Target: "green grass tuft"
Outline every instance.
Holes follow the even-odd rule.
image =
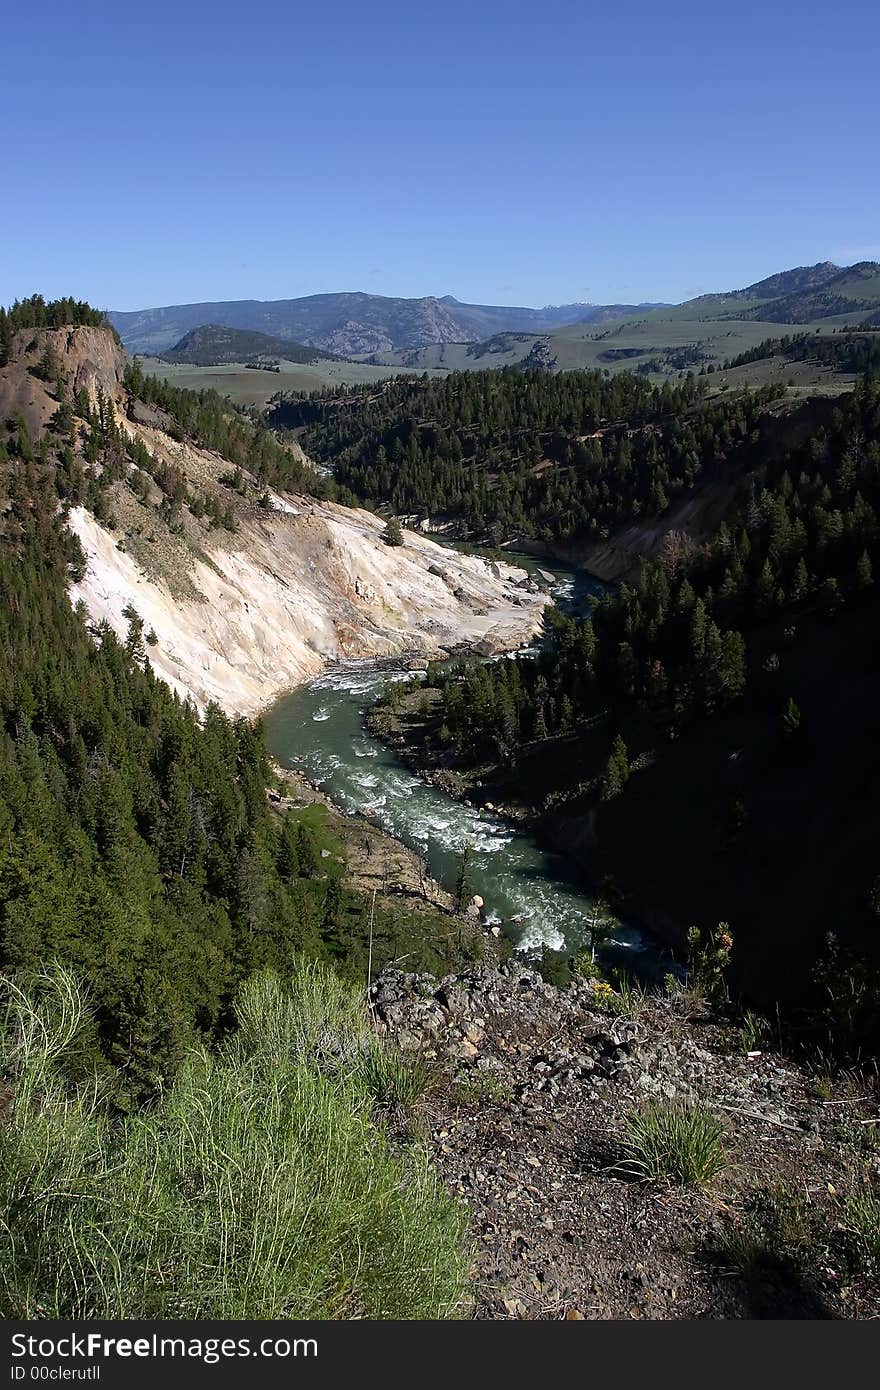
[[[354,1066],[360,1083],[378,1104],[391,1108],[406,1107],[417,1103],[429,1088],[432,1078],[430,1067],[422,1056],[408,1055],[395,1045],[380,1041],[374,1041],[361,1051]]]
[[[840,1225],[844,1238],[850,1267],[855,1271],[866,1274],[880,1272],[880,1190],[865,1182],[850,1191],[845,1199]]]
[[[618,1165],[619,1171],[645,1182],[670,1181],[680,1185],[707,1186],[726,1164],[725,1127],[706,1107],[675,1101],[670,1102],[650,1101],[629,1113],[621,1143],[622,1157]]]

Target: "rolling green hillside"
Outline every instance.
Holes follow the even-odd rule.
[[[805,289],[774,299],[771,303],[770,312],[762,312],[760,316],[778,322],[812,322],[835,315],[874,311],[880,307],[880,264],[873,262],[861,262],[842,271],[819,287]],[[751,316],[758,316],[753,308]]]
[[[781,337],[779,325],[784,324],[786,333],[799,334],[880,323],[880,264],[866,261],[845,269],[825,262],[774,274],[751,285],[608,322],[573,322],[546,333],[500,333],[480,343],[447,344],[402,352],[377,354],[369,360],[391,367],[428,368],[464,371],[521,364],[559,371],[594,369],[611,373],[634,370],[654,381],[692,371],[717,371],[732,359],[744,356],[769,339]],[[735,377],[716,381],[714,386],[782,384],[796,395],[837,393],[850,388],[854,377],[823,363],[764,358],[737,368]]]
[[[402,367],[392,368],[333,358],[328,355],[310,362],[298,363],[282,360],[278,370],[240,363],[228,363],[215,366],[201,366],[190,363],[170,362],[165,358],[147,357],[139,358],[145,375],[167,380],[172,385],[194,391],[213,390],[228,398],[237,406],[255,406],[260,409],[266,408],[279,393],[307,393],[331,387],[378,383],[396,374],[415,374],[415,369]],[[446,374],[427,369],[432,376]]]
[[[268,359],[302,364],[325,360],[338,360],[335,354],[317,348],[278,338],[252,330],[236,329],[214,324],[207,324],[191,330],[162,355],[166,360],[200,366],[214,366],[232,363],[261,363]]]
[[[658,308],[645,317],[649,323],[738,319],[793,323],[810,323],[834,315],[873,309],[880,301],[880,263],[863,262],[844,268],[824,262],[811,267],[801,267],[774,275],[743,288],[712,294],[705,294],[676,306]]]

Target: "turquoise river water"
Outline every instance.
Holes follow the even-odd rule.
[[[451,890],[455,886],[463,843],[473,846],[468,881],[484,901],[483,921],[502,924],[505,933],[523,950],[576,948],[586,937],[593,901],[582,875],[568,859],[541,844],[532,834],[484,811],[460,803],[401,764],[391,751],[365,731],[362,715],[390,680],[412,680],[410,672],[381,670],[367,661],[335,664],[315,680],[282,697],[264,717],[269,751],[281,764],[298,770],[318,786],[345,812],[367,814],[376,824],[425,856],[431,876]],[[620,926],[610,953],[638,974],[655,975],[665,966],[657,942],[635,928]],[[582,608],[589,593],[600,592],[602,587],[581,573],[542,565],[553,577],[553,594],[560,608]]]

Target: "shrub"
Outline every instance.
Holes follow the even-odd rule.
[[[676,1101],[668,1102],[650,1101],[629,1113],[621,1143],[623,1155],[618,1166],[622,1172],[646,1182],[666,1180],[685,1185],[706,1186],[723,1168],[726,1156],[724,1126],[706,1107]]]
[[[733,938],[727,923],[721,922],[716,930],[711,930],[705,938],[699,928],[693,926],[688,933],[687,986],[693,993],[716,1003],[728,999],[726,976],[733,947]]]
[[[95,1087],[72,1092],[60,1077],[59,1062],[87,1018],[81,994],[65,970],[52,971],[29,993],[13,988],[9,995],[0,1066],[7,1081],[7,1107],[0,1133],[0,1315],[8,1319],[164,1318],[213,1319],[441,1318],[455,1315],[467,1284],[466,1214],[441,1190],[422,1150],[395,1148],[373,1120],[371,1098],[356,1069],[336,1066],[338,1052],[360,1036],[359,1000],[328,971],[304,966],[289,994],[270,976],[246,984],[237,1005],[241,1028],[216,1055],[194,1049],[156,1108],[110,1125]]]

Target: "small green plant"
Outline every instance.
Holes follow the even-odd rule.
[[[607,990],[594,990],[598,1005],[606,1012],[632,1020],[637,1018],[647,1005],[651,995],[649,987],[643,982],[634,978],[624,969],[617,969],[612,972],[613,987]]]
[[[575,958],[573,973],[586,978],[599,978],[600,974],[596,967],[597,955],[612,938],[619,925],[617,918],[609,911],[606,903],[600,897],[593,904],[585,924],[587,929],[585,949]]]
[[[726,1163],[725,1126],[706,1106],[678,1101],[649,1101],[629,1113],[621,1143],[622,1157],[617,1167],[627,1175],[646,1182],[670,1181],[677,1184],[706,1187],[722,1169]]]
[[[726,975],[734,943],[732,934],[727,922],[721,922],[716,930],[712,930],[705,936],[698,927],[692,926],[688,933],[687,984],[691,992],[711,1002],[721,1002],[728,998]]]
[[[535,968],[545,982],[560,990],[565,990],[570,986],[576,962],[566,953],[543,944],[540,957],[535,961]]]
[[[763,1050],[769,1046],[772,1039],[771,1033],[767,1020],[749,1010],[745,1010],[740,1025],[740,1039],[742,1050],[747,1053]]]
[[[509,1098],[509,1092],[496,1073],[487,1069],[475,1069],[458,1076],[450,1093],[453,1104],[462,1105],[479,1101],[500,1101]]]
[[[595,954],[590,948],[579,953],[572,959],[571,972],[573,976],[580,980],[597,982],[602,979],[602,972],[595,958]]]
[[[400,521],[397,517],[392,515],[388,518],[385,529],[382,535],[382,539],[387,546],[398,547],[404,545],[404,536]]]
[[[835,1090],[835,1080],[833,1075],[829,1074],[818,1074],[811,1079],[809,1090],[815,1097],[824,1101],[828,1101],[833,1098]]]

